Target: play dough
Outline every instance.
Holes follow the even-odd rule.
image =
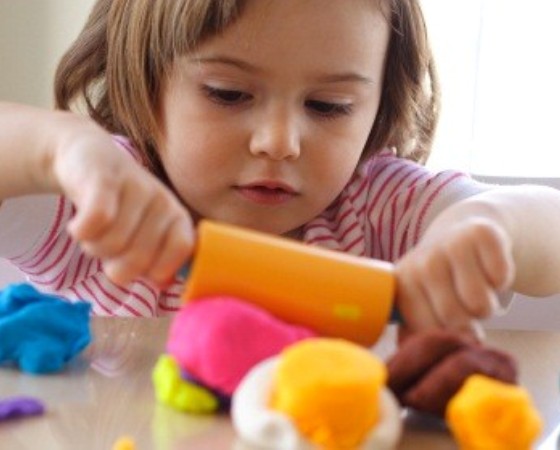
[[[461,450],[530,450],[534,442],[542,430],[542,421],[532,403],[531,397],[525,389],[519,386],[502,382],[480,375],[473,375],[465,383],[461,389],[450,401],[446,413],[446,420]]]
[[[315,335],[311,330],[282,322],[262,309],[234,298],[222,296],[203,299],[188,303],[177,313],[170,330],[167,346],[168,353],[173,356],[179,366],[204,385],[223,394],[231,395],[245,374],[257,363],[280,352],[286,346],[298,341]]]
[[[394,448],[400,436],[401,426],[398,406],[389,391],[385,388],[386,370],[382,362],[364,348],[343,340],[318,338],[303,341],[289,347],[277,357],[259,364],[247,375],[233,397],[232,414],[234,426],[242,438],[257,448],[290,449],[326,448],[331,449],[355,448],[380,450]]]

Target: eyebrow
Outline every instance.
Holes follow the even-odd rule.
[[[208,64],[221,64],[230,65],[242,70],[253,73],[262,72],[254,66],[244,61],[234,58],[227,57],[223,56],[212,56],[210,57],[196,57],[190,58],[191,62],[197,63]]]
[[[262,70],[242,60],[223,56],[212,56],[210,57],[196,57],[190,58],[191,62],[202,64],[223,64],[232,66],[244,71],[252,73],[260,73]],[[343,73],[323,75],[317,77],[317,81],[323,83],[359,82],[366,84],[374,84],[374,81],[368,77],[355,72],[345,72]]]
[[[326,83],[349,82],[359,82],[367,84],[374,84],[374,81],[370,78],[354,72],[343,73],[330,75],[326,75],[318,78],[318,81]]]

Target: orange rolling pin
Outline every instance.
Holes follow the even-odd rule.
[[[236,297],[263,308],[278,318],[287,322],[308,327],[325,336],[340,337],[368,346],[375,343],[389,320],[392,308],[395,286],[393,265],[386,262],[355,256],[304,244],[285,238],[209,221],[201,221],[199,225],[197,247],[183,297],[187,301],[193,301],[210,296],[225,295]]]

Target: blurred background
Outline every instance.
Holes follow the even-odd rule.
[[[0,70],[0,99],[9,100],[48,107],[52,104],[52,87],[53,77],[57,62],[82,27],[94,1],[86,0],[0,0],[0,58],[2,70]]]
[[[420,0],[423,5],[440,73],[443,92],[442,116],[432,156],[427,164],[435,169],[454,168],[464,170],[485,181],[507,184],[534,182],[560,187],[560,166],[556,155],[560,154],[560,142],[557,137],[558,106],[560,102],[560,28],[556,25],[560,12],[560,3],[556,0],[533,0],[529,3],[524,0]],[[57,61],[81,29],[94,0],[0,0],[0,99],[47,107],[52,107],[52,83]],[[490,325],[538,328],[560,329],[560,295],[536,302],[519,296],[514,301],[514,305],[505,317],[492,320]],[[19,274],[0,259],[0,287],[9,281],[20,279]]]

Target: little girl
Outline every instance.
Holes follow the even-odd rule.
[[[422,166],[429,154],[438,113],[439,88],[418,0],[98,0],[82,33],[64,57],[55,78],[58,110],[85,109],[90,118],[63,111],[51,112],[8,103],[0,107],[0,253],[27,274],[30,281],[47,291],[55,291],[71,300],[90,300],[97,315],[156,316],[178,309],[181,283],[173,274],[192,256],[197,221],[203,217],[261,230],[336,250],[396,262],[397,304],[409,329],[448,328],[469,332],[472,319],[486,317],[497,307],[499,295],[511,289],[530,295],[546,295],[560,291],[560,236],[550,232],[560,226],[560,192],[540,187],[499,188],[482,185],[457,172],[431,173]]]

